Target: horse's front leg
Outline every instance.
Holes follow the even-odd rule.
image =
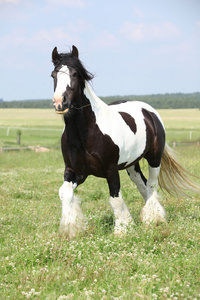
[[[70,238],[76,237],[75,236],[78,231],[82,231],[85,229],[86,225],[86,221],[81,209],[80,204],[80,199],[75,196],[74,193],[74,189],[76,188],[77,184],[72,182],[73,181],[64,181],[63,185],[60,187],[59,191],[59,195],[62,205],[62,215],[60,223],[60,234],[62,234],[66,235]]]
[[[120,181],[119,174],[118,170],[112,170],[107,173],[107,180],[109,187],[110,193],[110,197],[109,201],[113,211],[115,219],[115,225],[114,232],[117,236],[118,235],[125,233],[128,225],[132,222],[133,222],[133,219],[125,203],[122,198],[120,190]]]

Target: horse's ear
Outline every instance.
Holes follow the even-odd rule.
[[[72,56],[78,59],[79,57],[79,53],[77,48],[73,45],[72,48]]]
[[[52,52],[52,62],[55,64],[57,64],[60,58],[60,56],[57,50],[57,47],[55,47]]]

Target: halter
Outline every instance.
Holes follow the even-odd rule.
[[[73,109],[79,110],[89,106],[91,106],[90,102],[89,104],[79,107],[76,107],[72,105],[71,106],[70,108],[72,109],[75,108]],[[56,111],[57,114],[66,114],[69,110],[69,108],[68,108],[63,111]]]
[[[72,107],[69,107],[73,109],[74,108],[78,110],[79,110],[86,107],[91,106],[90,102],[89,104],[79,107],[76,107],[72,105],[70,106]]]

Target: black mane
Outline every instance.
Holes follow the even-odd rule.
[[[86,69],[83,65],[83,64],[79,59],[74,57],[71,52],[69,53],[60,53],[59,56],[59,60],[55,67],[59,65],[59,64],[66,65],[70,68],[73,68],[78,72],[80,80],[83,81],[89,81],[93,79],[94,77],[94,75],[88,71]]]

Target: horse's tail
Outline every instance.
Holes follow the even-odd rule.
[[[158,179],[159,185],[162,189],[166,190],[170,195],[179,197],[188,195],[188,191],[192,191],[196,193],[200,193],[200,187],[191,180],[188,176],[193,176],[186,170],[180,164],[176,158],[174,154],[174,152],[166,143],[165,146],[164,151],[163,153],[161,163],[161,167],[159,177]]]

